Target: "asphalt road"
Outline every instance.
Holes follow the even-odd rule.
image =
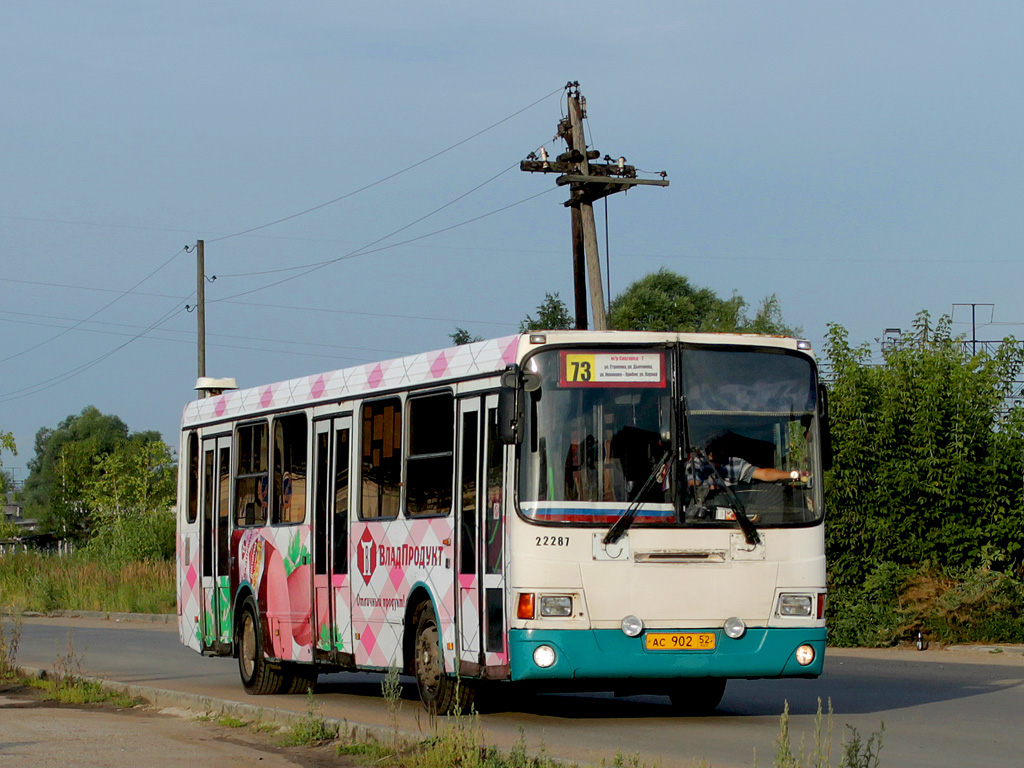
[[[598,695],[547,695],[504,701],[502,710],[485,714],[480,718],[489,743],[510,747],[523,733],[529,746],[559,757],[594,762],[611,761],[618,751],[664,766],[690,766],[694,760],[706,759],[713,766],[752,766],[772,763],[783,704],[789,702],[791,739],[797,749],[802,738],[811,748],[818,699],[834,708],[834,751],[851,725],[865,738],[885,723],[881,765],[904,768],[971,765],[1020,767],[1024,762],[1024,737],[1019,724],[1024,708],[1024,656],[1018,648],[996,653],[974,650],[829,650],[823,675],[819,680],[731,681],[720,708],[713,716],[698,718],[675,717],[666,698],[653,696],[619,699]],[[205,658],[179,645],[174,626],[67,619],[25,619],[17,661],[23,665],[52,668],[62,656],[91,676],[305,713],[308,701],[302,696],[248,697],[241,688],[234,660]],[[395,718],[380,695],[381,676],[366,674],[321,675],[316,691],[316,703],[323,715],[357,723],[424,732],[431,727],[411,685],[405,688],[403,705]]]

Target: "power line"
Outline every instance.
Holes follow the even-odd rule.
[[[256,337],[251,335],[242,335],[218,333],[209,334],[211,338],[241,339],[257,342],[306,346],[400,355],[408,355],[408,350],[399,350],[379,348],[369,348],[290,339]],[[15,315],[19,317],[39,318],[45,320],[75,322],[75,318],[0,310],[0,314]],[[56,328],[68,328],[68,326],[29,320],[14,319],[0,317],[0,322]],[[133,334],[120,331],[86,327],[79,322],[74,329],[87,333],[124,336]],[[100,321],[90,321],[90,324],[137,330],[145,327],[131,324]],[[193,336],[194,331],[162,328],[159,333]],[[150,335],[150,338],[168,341],[178,340]],[[262,349],[254,347],[250,349]]]
[[[180,304],[167,312],[159,319],[142,331],[115,348],[87,362],[35,384],[5,393],[0,394],[0,402],[7,402],[34,395],[58,385],[90,369],[169,320],[186,308]]]
[[[510,327],[515,324],[491,320],[426,316],[420,315],[409,315],[394,313],[381,313],[342,309],[280,304],[222,299],[222,303],[265,308],[338,314],[450,323],[467,323]],[[0,282],[9,282],[18,284],[112,293],[121,293],[117,289],[23,280],[0,277]],[[132,291],[131,295],[140,297],[172,299],[185,302],[192,298],[175,295]],[[558,253],[558,251],[536,251],[536,253]],[[520,251],[506,251],[516,253]]]
[[[62,336],[101,313],[118,302],[169,264],[184,251],[185,247],[175,252],[172,256],[126,291],[119,292],[118,296],[76,324],[35,345],[0,360],[0,363],[4,363],[40,348]]]
[[[409,166],[362,187],[300,212],[283,217],[271,222],[250,228],[233,234],[207,240],[208,244],[244,235],[294,219],[334,204],[383,183],[418,167],[461,146],[526,111],[563,90],[559,88],[550,93],[483,129],[460,141]]]
[[[427,219],[477,191],[491,182],[515,168],[519,163],[515,163],[469,190],[430,212],[376,240],[371,242],[348,254],[349,258],[360,254],[360,252],[373,246]],[[240,273],[218,274],[217,278],[224,278],[265,275],[311,268],[317,268],[331,264],[331,260],[271,270]]]
[[[230,299],[235,299],[281,285],[309,274],[332,264],[348,259],[366,255],[395,248],[449,231],[483,219],[530,201],[553,191],[558,188],[549,189],[489,212],[441,229],[404,241],[383,246],[379,248],[368,250],[361,248],[339,257],[316,265],[296,275],[221,299],[214,301],[226,301]]]

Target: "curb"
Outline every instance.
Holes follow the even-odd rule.
[[[177,614],[161,614],[76,610],[57,610],[48,612],[30,611],[13,612],[7,611],[0,611],[4,615],[18,615],[28,618],[86,618],[102,620],[167,624],[175,624],[177,620]]]
[[[284,727],[309,718],[310,714],[219,699],[213,697],[121,682],[86,676],[75,676],[81,680],[97,684],[106,689],[112,690],[145,700],[148,705],[164,710],[186,711],[197,716],[217,716],[232,715],[251,722],[271,722]],[[338,732],[338,738],[346,738],[356,741],[384,742],[397,736],[404,740],[416,742],[422,741],[426,734],[386,727],[352,723],[342,719],[314,716]],[[17,670],[26,677],[46,679],[54,675],[50,670],[20,665]]]

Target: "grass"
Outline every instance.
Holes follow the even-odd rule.
[[[60,556],[37,553],[14,553],[0,557],[0,606],[9,606],[15,611],[85,610],[142,613],[175,613],[176,607],[174,562],[135,562],[117,566],[91,559],[82,555]]]

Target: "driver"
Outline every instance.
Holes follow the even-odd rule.
[[[756,481],[764,482],[793,481],[806,482],[809,477],[809,472],[786,471],[769,467],[756,467],[741,457],[729,455],[726,449],[726,435],[721,435],[709,440],[704,451],[691,453],[687,463],[689,483],[693,486],[701,485],[716,488],[720,487],[719,477],[728,486]]]

